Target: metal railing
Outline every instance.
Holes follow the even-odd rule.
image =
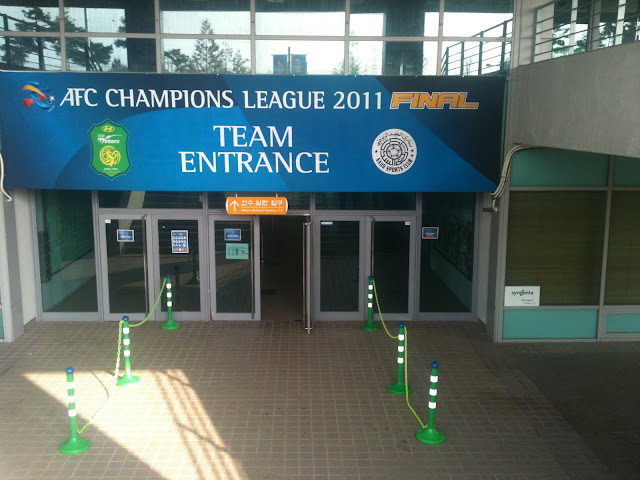
[[[467,40],[456,43],[447,47],[443,53],[441,68],[441,75],[473,75],[502,74],[508,72],[510,63],[511,43],[507,38],[512,28],[512,20],[507,20],[471,36],[479,40]],[[501,41],[491,40],[482,40],[486,37],[499,37]]]
[[[554,0],[537,8],[534,13],[535,35],[532,56],[534,62],[632,42],[640,40],[640,1],[632,0]]]
[[[35,36],[39,32],[56,32],[55,22],[29,21],[11,16],[5,13],[0,13],[0,31],[9,31],[9,21],[22,26],[16,31],[29,32],[34,32],[34,36],[4,36],[0,40],[0,67],[7,69],[46,70],[61,70],[60,41],[59,37],[45,36]],[[68,62],[88,71],[102,71],[103,67],[97,58],[94,51],[91,47],[90,39],[75,39],[67,41],[67,46],[78,51],[75,57],[81,58],[80,63],[68,57]]]

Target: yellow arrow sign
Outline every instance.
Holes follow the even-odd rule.
[[[235,215],[285,215],[288,210],[288,200],[284,197],[227,197],[225,206],[228,214]]]

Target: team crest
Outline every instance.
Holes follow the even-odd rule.
[[[107,119],[101,123],[94,125],[88,133],[91,145],[91,166],[97,174],[106,176],[113,179],[121,175],[125,175],[131,167],[131,163],[128,152],[128,142],[129,134],[127,130],[121,125],[114,123]]]
[[[378,135],[374,141],[372,147],[372,158],[377,167],[386,174],[395,175],[401,174],[412,168],[417,156],[417,149],[416,144],[412,136],[404,130],[396,129],[389,129]]]

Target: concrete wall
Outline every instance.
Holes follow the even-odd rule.
[[[514,100],[509,107],[513,113],[512,140],[517,143],[632,157],[640,157],[640,110],[637,105],[638,80],[640,76],[640,42],[628,44],[536,63],[519,67],[512,73],[511,88],[515,90]]]
[[[4,341],[13,341],[21,336],[24,330],[24,323],[22,309],[19,266],[18,241],[16,231],[16,219],[15,202],[6,202],[4,197],[0,197],[0,241],[0,268],[3,318],[4,326]]]

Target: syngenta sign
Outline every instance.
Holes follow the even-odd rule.
[[[6,184],[11,188],[43,188],[139,190],[338,191],[493,191],[499,174],[505,78],[288,76],[32,73],[0,72],[0,96],[3,155],[6,163]]]

